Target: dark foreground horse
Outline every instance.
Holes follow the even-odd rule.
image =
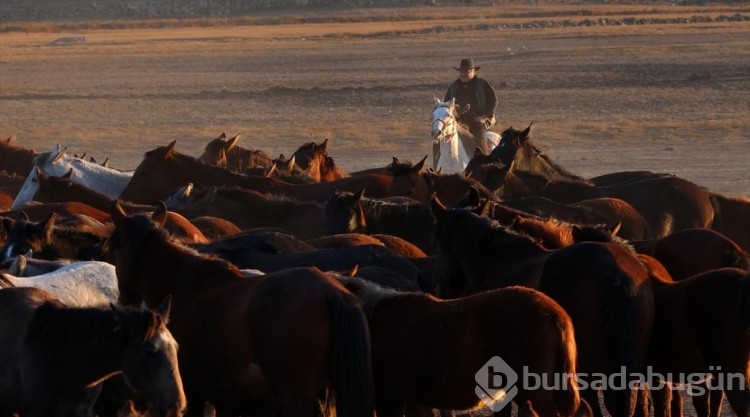
[[[156,211],[152,216],[139,215],[127,216],[115,201],[111,214],[116,230],[112,237],[121,301],[125,304],[145,302],[151,305],[170,292],[174,300],[170,328],[180,344],[180,370],[184,380],[190,415],[203,416],[204,401],[210,401],[223,416],[251,413],[279,413],[283,416],[316,416],[320,413],[318,402],[330,384],[335,394],[337,416],[372,417],[374,404],[370,368],[370,338],[365,315],[361,309],[359,300],[331,277],[314,268],[300,268],[248,279],[234,266],[217,258],[199,254],[170,239],[161,227],[166,209]]]
[[[120,373],[124,374],[130,384],[141,393],[142,400],[158,415],[179,417],[184,410],[185,402],[180,376],[177,370],[177,345],[166,327],[169,313],[169,301],[165,302],[155,311],[126,308],[70,308],[63,305],[49,293],[34,288],[10,288],[0,290],[0,398],[0,415],[16,412],[25,417],[89,416],[102,387],[102,382]]]
[[[723,268],[702,273],[675,283],[658,279],[654,281],[655,288],[656,312],[653,337],[649,354],[649,363],[656,374],[673,383],[697,382],[680,380],[677,376],[694,375],[713,376],[712,380],[707,381],[707,386],[712,389],[709,403],[705,385],[692,387],[696,390],[693,400],[698,417],[719,416],[722,404],[721,390],[726,394],[732,409],[738,416],[750,416],[750,275],[745,271],[732,268]],[[670,410],[669,390],[657,390],[655,394],[654,408],[658,417],[674,415],[674,409]],[[672,403],[672,407],[680,405]]]
[[[574,323],[579,356],[579,371],[588,374],[597,373],[609,375],[627,370],[626,375],[644,371],[654,312],[653,295],[647,270],[631,252],[617,244],[599,243],[584,243],[554,251],[547,250],[533,240],[510,231],[465,209],[447,209],[434,199],[433,210],[437,219],[438,259],[435,268],[439,288],[437,294],[445,299],[513,285],[521,285],[538,289],[559,303],[571,317]],[[604,396],[608,411],[615,416],[631,416],[636,407],[636,391],[629,389],[605,389]],[[589,389],[582,392],[585,398],[592,405],[597,404],[596,391]],[[647,413],[642,407],[638,412]]]
[[[489,291],[463,298],[445,301],[420,293],[401,293],[384,289],[359,279],[341,277],[342,283],[362,300],[369,319],[372,337],[377,409],[378,417],[401,417],[408,406],[458,410],[478,409],[484,405],[475,392],[477,385],[475,374],[494,357],[499,357],[519,375],[525,370],[550,381],[563,375],[567,389],[553,390],[519,388],[512,400],[520,405],[529,400],[543,416],[572,416],[580,404],[577,386],[573,379],[576,369],[576,349],[571,319],[558,304],[540,292],[528,288],[518,287]]]

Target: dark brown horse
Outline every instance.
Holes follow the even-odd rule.
[[[713,391],[725,392],[732,410],[739,416],[750,416],[750,276],[746,271],[730,268],[723,268],[702,273],[675,283],[654,279],[656,308],[653,337],[648,362],[653,368],[653,372],[669,382],[699,382],[679,380],[679,376],[694,375],[713,376],[706,384],[713,389],[709,405],[705,386],[692,386],[698,396],[693,399],[699,417],[719,416],[722,403],[721,395],[715,396]],[[658,417],[669,417],[674,410],[670,410],[669,391],[659,390],[655,392],[655,412]]]
[[[155,311],[116,307],[106,308],[80,308],[66,307],[50,294],[36,288],[7,288],[0,291],[0,414],[7,415],[16,412],[25,417],[56,417],[89,415],[105,381],[123,372],[129,384],[141,393],[142,400],[159,416],[179,417],[184,410],[185,402],[180,375],[177,371],[177,344],[166,327],[169,315],[169,302],[164,303]]]
[[[560,203],[569,204],[588,199],[605,197],[618,198],[625,201],[635,208],[649,222],[655,237],[664,236],[673,231],[690,228],[703,227],[711,227],[715,216],[715,210],[711,192],[691,182],[672,175],[637,175],[629,180],[603,181],[608,186],[599,186],[594,182],[572,174],[552,161],[529,140],[529,128],[521,132],[509,128],[495,151],[503,154],[499,157],[505,165],[509,165],[501,194],[505,197],[521,197],[531,195],[537,195],[549,198]]]
[[[145,157],[136,169],[132,178],[120,195],[120,199],[143,204],[156,204],[187,184],[214,186],[236,186],[264,193],[280,194],[302,201],[315,201],[324,202],[328,200],[331,188],[335,187],[341,190],[358,191],[365,188],[372,197],[385,197],[387,188],[391,181],[391,177],[384,175],[362,175],[324,183],[308,184],[290,184],[262,176],[244,176],[204,163],[193,157],[175,152],[175,141],[166,146],[157,148],[146,153]]]
[[[337,166],[334,161],[327,153],[328,138],[319,144],[312,142],[304,144],[297,149],[292,156],[297,166],[305,173],[314,179],[319,182],[327,182],[349,177],[349,173]]]
[[[731,239],[747,252],[750,252],[750,198],[737,196],[725,196],[714,193],[713,197],[715,213],[714,221],[711,228],[721,233]]]
[[[579,371],[587,373],[601,373],[608,375],[621,371],[623,365],[630,372],[643,372],[653,321],[653,296],[647,270],[632,252],[616,244],[600,243],[584,243],[553,251],[547,250],[532,239],[515,233],[465,209],[447,209],[434,199],[433,210],[437,219],[438,259],[435,268],[439,295],[447,298],[515,285],[537,288],[557,301],[573,319],[579,353]],[[604,390],[605,403],[610,413],[616,416],[630,416],[636,408],[636,390]],[[582,392],[590,404],[597,404],[596,392],[590,389]]]
[[[573,377],[576,371],[576,350],[571,320],[562,308],[550,298],[535,290],[519,287],[488,291],[447,302],[425,294],[388,291],[359,279],[340,277],[343,284],[363,301],[372,334],[372,352],[378,417],[401,417],[407,407],[421,406],[431,408],[458,410],[478,409],[484,405],[475,392],[477,385],[475,374],[497,356],[519,375],[524,369],[550,381],[565,374],[567,389],[553,390],[519,388],[513,399],[518,405],[530,400],[544,416],[572,416],[581,403]]]
[[[237,145],[239,138],[239,133],[231,138],[227,139],[224,132],[217,138],[212,140],[205,146],[204,151],[197,159],[211,165],[223,168],[236,173],[244,173],[248,168],[263,167],[271,167],[273,164],[272,159],[260,150],[250,150]]]
[[[0,170],[3,170],[10,174],[15,174],[23,176],[28,176],[34,166],[33,159],[38,155],[35,151],[16,144],[12,142],[12,136],[4,140],[0,140]]]
[[[165,203],[169,209],[181,213],[187,217],[208,216],[213,216],[225,219],[233,223],[242,230],[264,227],[277,227],[288,231],[298,238],[303,240],[324,236],[325,205],[312,201],[301,202],[283,196],[262,194],[254,191],[233,187],[201,187],[195,188],[190,185],[182,188],[170,197],[165,199]]]
[[[374,404],[370,369],[369,334],[366,319],[358,300],[331,277],[314,268],[293,269],[249,279],[233,265],[212,256],[201,255],[170,239],[160,226],[165,218],[166,209],[155,212],[152,216],[139,215],[127,216],[116,201],[111,214],[116,228],[112,241],[122,303],[129,305],[145,302],[151,306],[166,294],[173,294],[173,307],[169,326],[180,345],[180,371],[184,381],[190,415],[203,416],[204,401],[210,401],[223,416],[251,413],[278,413],[283,416],[318,416],[318,402],[329,383],[335,393],[337,414],[343,416],[372,417]]]
[[[410,162],[400,162],[395,158],[389,169],[393,178],[388,190],[388,196],[405,196],[426,204],[430,202],[431,197],[434,192],[443,203],[452,207],[465,199],[472,187],[479,191],[481,197],[492,200],[498,198],[493,192],[487,189],[475,180],[466,177],[460,173],[456,174],[442,175],[436,172],[423,169],[427,156],[413,166]],[[371,194],[369,187],[366,192],[373,198],[378,197]]]
[[[433,239],[435,224],[435,220],[429,206],[414,200],[405,203],[389,201],[388,199],[373,199],[364,197],[365,190],[356,193],[334,190],[325,207],[325,215],[324,226],[326,234],[334,234],[356,232],[371,234],[384,234],[398,236],[416,245],[423,251],[427,253],[433,253]]]

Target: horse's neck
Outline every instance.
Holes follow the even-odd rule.
[[[449,140],[440,140],[440,158],[438,162],[437,170],[442,170],[447,173],[452,173],[463,172],[468,164],[469,158],[459,136],[458,131],[454,131],[454,133]]]
[[[141,253],[138,260],[133,262],[139,262],[139,278],[147,287],[142,288],[142,296],[149,306],[156,306],[169,294],[177,295],[183,292],[191,292],[198,289],[220,285],[239,277],[229,271],[226,265],[217,258],[204,257],[197,253],[174,242],[160,239],[152,238],[150,243],[142,245]]]

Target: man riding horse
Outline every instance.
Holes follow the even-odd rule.
[[[495,124],[496,120],[494,115],[498,102],[494,87],[486,80],[475,75],[481,67],[474,65],[473,59],[469,58],[460,60],[460,66],[453,68],[459,72],[459,76],[448,88],[443,101],[448,101],[455,99],[457,107],[460,109],[457,120],[469,129],[473,137],[468,138],[462,137],[463,144],[468,153],[478,147],[489,153],[492,146],[485,138],[485,134],[489,128]],[[439,158],[439,146],[434,143],[433,150],[435,163]]]

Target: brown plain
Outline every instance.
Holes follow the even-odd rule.
[[[60,31],[61,25],[42,23],[0,34],[0,134],[42,153],[59,143],[71,153],[85,153],[120,169],[135,169],[145,152],[177,139],[177,150],[197,157],[207,142],[222,133],[241,134],[240,145],[276,155],[290,155],[302,142],[329,140],[329,153],[341,167],[350,171],[387,165],[393,158],[416,161],[431,153],[429,118],[433,97],[442,98],[461,57],[473,57],[482,68],[478,74],[494,84],[500,98],[497,130],[534,124],[532,137],[558,164],[583,177],[625,170],[648,170],[672,173],[724,194],[750,196],[750,27],[748,21],[716,21],[717,16],[749,15],[749,4],[710,6],[555,4],[542,2],[538,5],[465,7],[431,6],[396,9],[367,9],[276,13],[256,18],[202,20],[201,28],[196,21],[127,22],[118,29],[101,29],[103,21],[79,25],[72,31]],[[636,17],[650,24],[581,26],[562,23],[601,19],[619,20]],[[707,23],[655,23],[696,16],[711,17]],[[508,25],[542,21],[539,28],[512,29]],[[85,43],[51,42],[76,35],[85,37]]]

